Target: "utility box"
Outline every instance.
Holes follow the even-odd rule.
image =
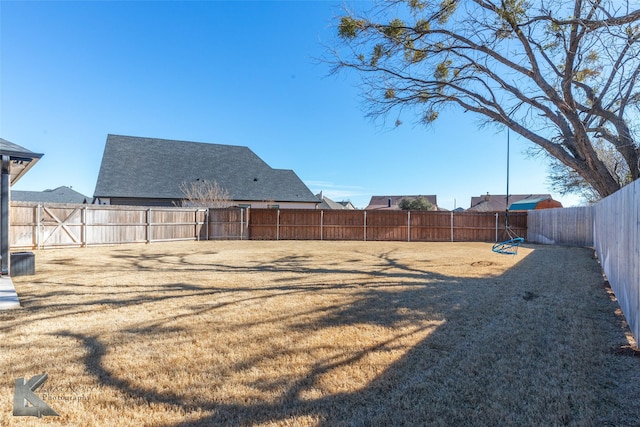
[[[16,252],[10,254],[10,274],[12,277],[30,275],[35,275],[35,257],[33,252]]]

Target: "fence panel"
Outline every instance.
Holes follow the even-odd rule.
[[[274,209],[249,209],[249,235],[251,240],[278,240],[278,210]]]
[[[366,219],[366,240],[375,241],[408,241],[408,233],[410,216],[408,212],[400,211],[368,211]]]
[[[12,201],[11,206],[10,243],[10,247],[36,248],[38,244],[37,239],[37,235],[38,211],[37,206],[29,205],[19,205]]]
[[[127,208],[109,209],[105,207],[103,208],[87,208],[85,214],[85,220],[88,225],[86,229],[85,245],[89,245],[131,243],[141,243],[149,241],[147,222],[148,210],[144,208]]]
[[[242,240],[248,238],[247,216],[249,212],[245,209],[239,208],[226,208],[222,209],[209,209],[208,214],[208,236],[202,238],[213,240]]]
[[[365,229],[366,211],[350,210],[329,210],[324,212],[323,217],[323,223],[322,236],[323,240],[357,240],[361,241],[365,240]]]
[[[603,269],[609,281],[632,332],[637,340],[640,340],[640,180],[636,180],[612,195],[602,200],[595,206],[594,225],[594,236],[595,248]]]
[[[422,212],[416,211],[410,213],[410,241],[451,241],[451,212]]]
[[[488,242],[505,241],[515,236],[527,238],[527,212],[509,212],[508,215],[504,212],[461,212],[453,215],[453,241],[477,241]]]
[[[194,240],[202,237],[206,218],[205,210],[196,208],[155,208],[122,206],[55,204],[46,204],[40,205],[24,202],[11,202],[11,231],[10,240],[12,248],[27,248],[32,249],[52,247],[79,246],[178,240]]]
[[[595,207],[591,206],[583,207],[559,208],[555,209],[535,210],[529,212],[528,227],[528,240],[535,243],[564,245],[588,247],[594,247],[593,226]]]
[[[322,211],[318,210],[308,210],[287,209],[279,211],[279,225],[278,238],[281,240],[321,240],[321,231]]]

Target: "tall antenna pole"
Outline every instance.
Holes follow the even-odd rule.
[[[509,225],[508,213],[509,207],[509,170],[510,148],[510,131],[508,126],[507,128],[507,168],[506,173],[507,177],[506,182],[506,205],[505,222],[507,229]]]

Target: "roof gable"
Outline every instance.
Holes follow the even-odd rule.
[[[316,202],[316,198],[292,170],[273,169],[247,147],[173,140],[112,135],[108,135],[94,195],[96,197],[149,198],[179,199],[185,197],[180,188],[183,183],[207,180],[216,182],[229,193],[232,199],[236,200]]]

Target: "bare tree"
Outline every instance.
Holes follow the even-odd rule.
[[[355,70],[361,77],[369,115],[373,117],[387,116],[393,111],[398,112],[397,125],[404,109],[416,112],[418,120],[428,125],[436,120],[444,107],[453,106],[478,115],[485,124],[501,124],[534,143],[541,153],[547,154],[578,176],[602,198],[640,176],[639,164],[640,148],[632,124],[637,123],[640,97],[637,84],[640,73],[640,10],[629,10],[628,2],[609,0],[545,0],[533,2],[522,0],[443,0],[437,1],[397,0],[375,4],[370,11],[356,12],[348,11],[340,18],[337,30],[340,41],[329,59],[336,71],[346,69]],[[594,144],[596,140],[603,142],[606,150],[614,151],[629,172],[629,179],[621,181],[600,156]]]
[[[180,189],[184,197],[186,205],[197,207],[218,208],[223,208],[231,206],[231,198],[229,192],[220,186],[217,181],[199,180],[189,182],[184,182],[180,185]]]

